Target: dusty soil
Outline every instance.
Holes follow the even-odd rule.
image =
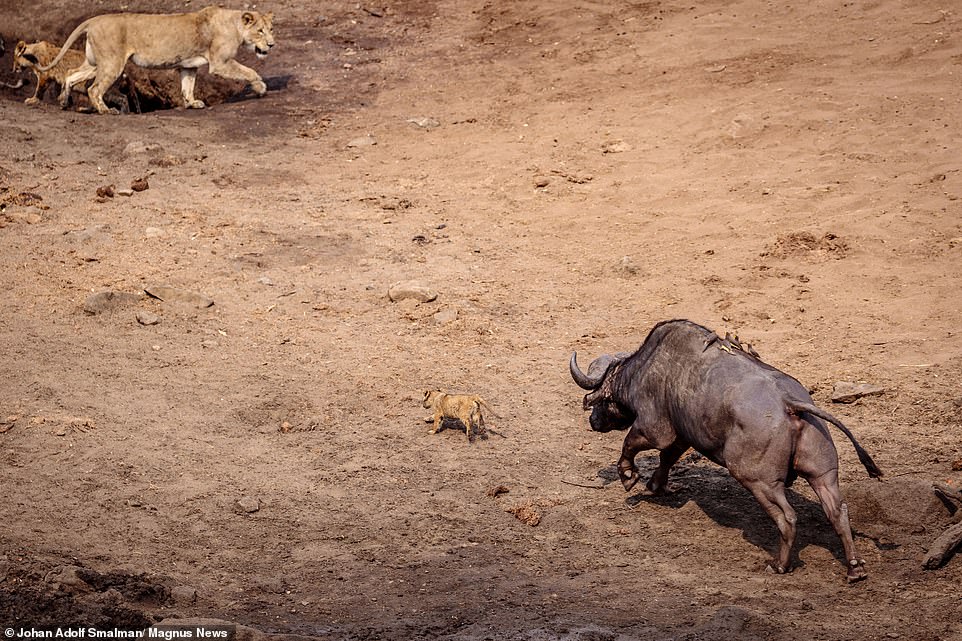
[[[959,431],[962,408],[962,159],[962,13],[936,0],[775,3],[747,0],[608,2],[454,0],[308,3],[280,0],[256,8],[275,11],[277,46],[266,61],[238,55],[266,78],[271,91],[261,100],[238,84],[200,76],[197,91],[212,107],[103,117],[23,103],[33,87],[0,90],[0,286],[5,294],[0,313],[0,610],[4,625],[76,624],[138,628],[168,617],[214,617],[269,632],[337,639],[961,639],[962,557],[933,572],[920,567],[927,546],[954,518],[930,490],[933,481],[961,484]],[[792,499],[800,514],[797,570],[781,577],[765,570],[777,533],[765,514],[725,470],[692,456],[678,464],[667,499],[625,493],[612,475],[623,433],[590,433],[566,358],[636,348],[655,321],[685,317],[752,343],[764,358],[810,385],[817,401],[847,422],[887,474],[883,482],[869,481],[848,443],[838,437],[843,488],[870,579],[848,587],[837,539],[808,489],[797,483]],[[114,10],[176,11],[186,5],[172,0],[84,3],[40,0],[0,8],[8,51],[19,38],[62,40],[83,17]],[[420,396],[428,388],[482,394],[493,407],[490,438],[470,444],[456,424],[430,436]],[[887,390],[851,405],[831,405],[831,387],[838,380],[866,381]],[[388,287],[412,279],[439,293],[433,303],[390,302]],[[205,296],[213,306],[148,297],[143,290],[161,284]],[[97,197],[98,187],[122,189],[144,176],[150,187],[131,196]],[[0,61],[0,81],[13,82],[9,50]],[[639,467],[653,470],[654,455],[641,455]]]

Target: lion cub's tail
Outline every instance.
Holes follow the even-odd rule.
[[[44,72],[48,71],[57,65],[63,58],[76,40],[88,30],[91,22],[94,18],[90,18],[77,26],[67,39],[54,59],[48,64],[41,67],[37,67],[37,71]]]

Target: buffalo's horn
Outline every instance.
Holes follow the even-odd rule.
[[[573,352],[569,363],[569,369],[574,382],[583,389],[588,390],[593,390],[600,386],[604,378],[606,371],[596,378],[590,377],[582,372],[576,361],[576,352]]]

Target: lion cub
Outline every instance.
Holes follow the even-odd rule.
[[[76,50],[68,50],[61,61],[48,71],[39,71],[38,69],[52,61],[61,48],[46,41],[41,41],[30,44],[20,40],[15,47],[13,58],[13,72],[19,72],[23,69],[31,69],[37,77],[37,85],[34,95],[24,101],[26,105],[37,105],[42,99],[47,85],[52,82],[62,87],[69,72],[78,68],[84,64],[85,56],[83,52]]]
[[[437,390],[429,390],[425,392],[422,406],[434,410],[434,427],[428,433],[433,434],[438,433],[445,418],[459,420],[465,427],[469,442],[473,441],[473,434],[476,426],[478,434],[486,438],[487,433],[481,408],[491,412],[490,408],[480,396],[474,395],[459,395],[447,394]]]

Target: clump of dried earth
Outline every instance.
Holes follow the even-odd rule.
[[[935,0],[779,3],[742,0],[607,2],[457,0],[307,3],[279,0],[255,8],[274,11],[277,47],[265,61],[238,54],[266,78],[270,93],[258,100],[240,84],[201,74],[197,93],[211,108],[183,111],[176,98],[144,103],[165,108],[109,118],[59,109],[51,94],[36,108],[22,104],[33,88],[0,89],[0,290],[0,368],[0,609],[3,625],[88,625],[139,628],[161,620],[203,618],[234,622],[250,634],[294,634],[325,639],[911,639],[919,641],[960,638],[962,558],[930,572],[920,566],[926,548],[954,517],[932,492],[932,483],[960,484],[962,205],[961,13]],[[795,573],[779,577],[764,570],[777,532],[750,496],[723,470],[693,456],[679,462],[668,498],[626,495],[612,475],[622,435],[590,433],[566,358],[633,349],[657,320],[681,317],[741,336],[769,362],[797,376],[826,407],[835,381],[869,383],[885,392],[829,408],[850,426],[887,474],[884,482],[869,481],[845,439],[838,439],[842,482],[870,579],[846,586],[839,544],[807,487],[793,488],[801,526]],[[39,0],[4,6],[0,29],[9,49],[17,39],[61,41],[82,18],[107,11],[178,11],[195,5],[167,0],[85,3]],[[430,436],[420,397],[429,388],[483,395],[494,408],[488,439],[469,444],[456,425]],[[389,287],[413,281],[438,297],[391,301]],[[170,97],[176,72],[149,72],[152,92]],[[8,51],[0,61],[0,81],[14,83]],[[642,472],[654,469],[654,455],[641,455]]]

